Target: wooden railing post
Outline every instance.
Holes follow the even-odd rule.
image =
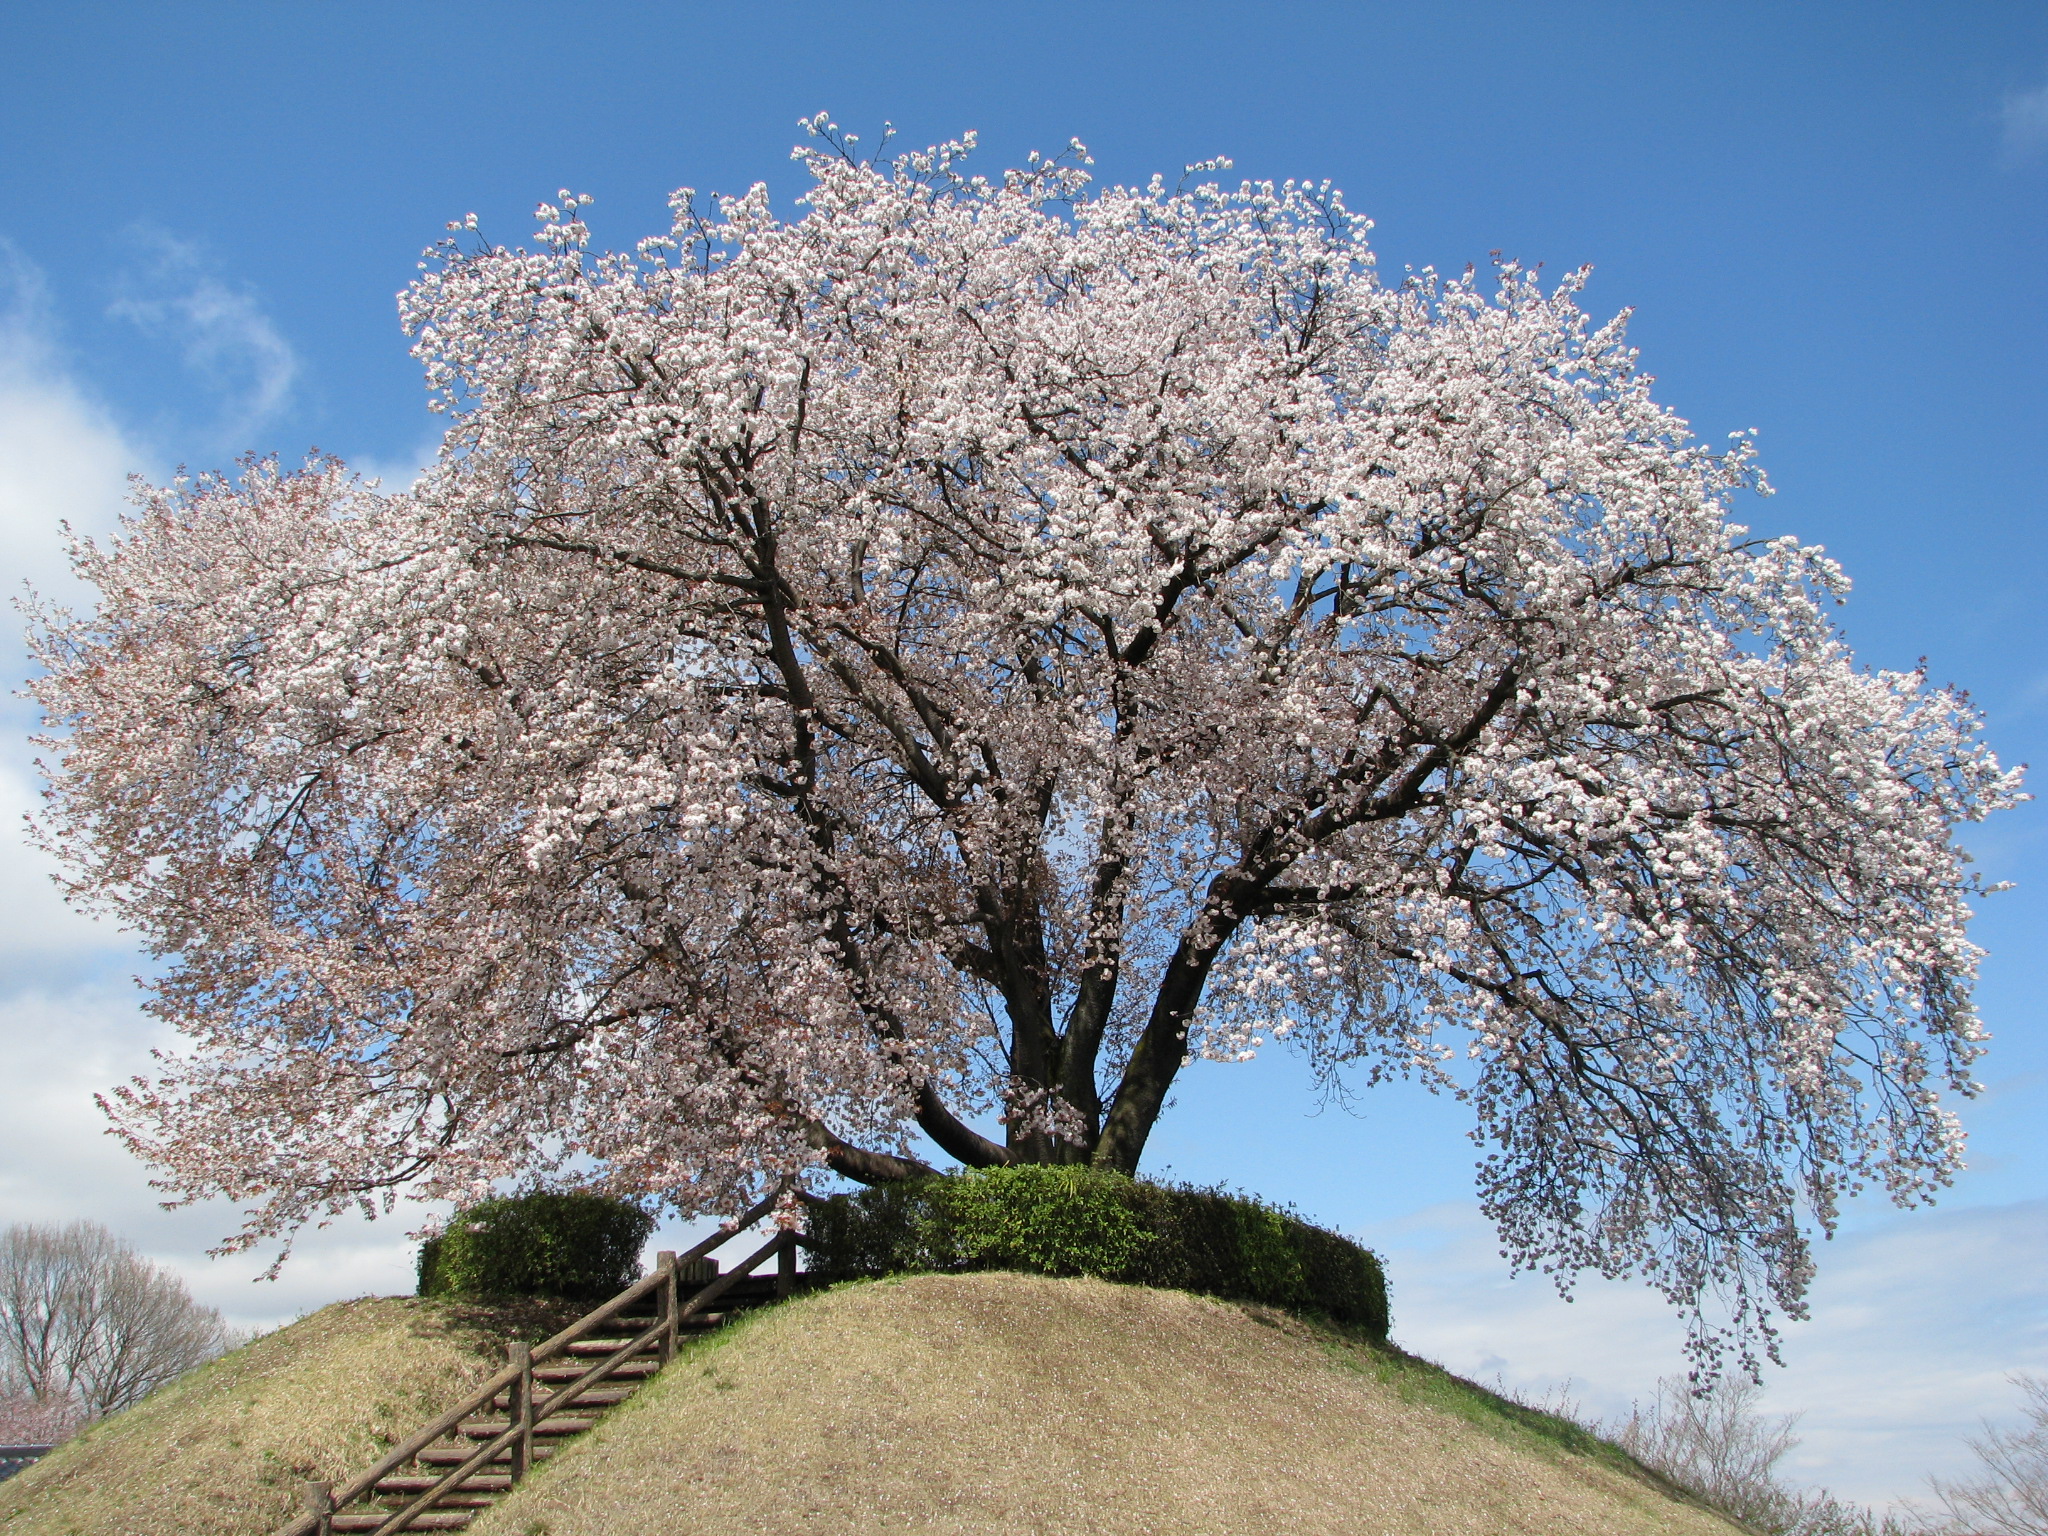
[[[673,1251],[661,1251],[657,1257],[657,1266],[663,1277],[660,1289],[661,1299],[660,1307],[663,1330],[661,1341],[661,1357],[664,1367],[673,1360],[678,1344],[678,1320],[679,1306],[677,1257]]]
[[[534,1384],[531,1346],[523,1342],[510,1345],[510,1363],[518,1373],[510,1388],[510,1424],[517,1432],[509,1446],[510,1479],[515,1485],[523,1479],[531,1467],[534,1424]]]
[[[302,1504],[304,1514],[314,1517],[315,1522],[310,1536],[332,1536],[332,1520],[334,1505],[331,1481],[309,1481],[302,1483]]]
[[[781,1249],[778,1253],[775,1292],[778,1299],[784,1299],[791,1295],[795,1287],[797,1247],[793,1232],[784,1231]]]

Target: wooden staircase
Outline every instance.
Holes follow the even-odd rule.
[[[805,1281],[794,1264],[801,1237],[782,1230],[724,1275],[708,1254],[770,1211],[779,1195],[771,1195],[724,1230],[682,1255],[662,1253],[654,1272],[538,1346],[512,1345],[508,1364],[470,1396],[397,1446],[374,1466],[339,1488],[324,1481],[303,1484],[304,1513],[272,1536],[393,1536],[399,1532],[460,1530],[519,1482],[532,1467],[590,1429],[671,1361],[681,1340],[716,1329],[737,1311],[781,1299]],[[753,1273],[773,1257],[774,1276]]]

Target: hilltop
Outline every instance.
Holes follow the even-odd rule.
[[[470,1527],[473,1536],[788,1536],[1009,1531],[1058,1536],[1236,1536],[1258,1531],[1383,1536],[1733,1536],[1739,1527],[1689,1501],[1583,1430],[1504,1401],[1395,1350],[1270,1309],[1093,1280],[992,1273],[916,1276],[842,1286],[751,1315],[683,1351],[673,1366]],[[218,1361],[88,1432],[0,1487],[0,1533],[22,1536],[261,1536],[293,1514],[297,1480],[353,1472],[498,1366],[507,1339],[547,1332],[552,1315],[403,1299],[371,1299],[334,1305]]]
[[[1679,1497],[1612,1448],[1561,1422],[1508,1404],[1423,1363],[1281,1314],[1168,1290],[1002,1273],[918,1276],[842,1287],[765,1312],[704,1344],[470,1528],[475,1536],[741,1536],[884,1532],[1030,1532],[1056,1536],[1230,1536],[1263,1531],[1429,1536],[1578,1533],[1582,1536],[1731,1536],[1739,1527]]]

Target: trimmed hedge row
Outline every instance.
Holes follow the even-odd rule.
[[[593,1303],[608,1299],[640,1277],[640,1252],[655,1224],[653,1216],[629,1201],[585,1193],[538,1193],[485,1200],[456,1214],[443,1234],[423,1242],[418,1259],[418,1294],[439,1297],[546,1297]]]
[[[1056,1275],[1087,1275],[1322,1313],[1384,1340],[1389,1324],[1386,1285],[1378,1258],[1357,1244],[1257,1201],[1216,1191],[1149,1183],[1091,1168],[1027,1165],[976,1171],[866,1189],[813,1206],[808,1222],[813,1268],[832,1278],[866,1277],[899,1272],[1016,1269]]]

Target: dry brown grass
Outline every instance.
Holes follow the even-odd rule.
[[[778,1309],[705,1344],[471,1528],[475,1536],[793,1536],[803,1533],[1039,1533],[1043,1536],[1243,1536],[1264,1532],[1438,1536],[1581,1533],[1585,1536],[1730,1536],[1737,1528],[1637,1476],[1615,1451],[1468,1388],[1428,1366],[1284,1318],[1179,1293],[1014,1275],[924,1276],[844,1288]]]
[[[501,1364],[507,1339],[540,1337],[561,1320],[554,1310],[515,1311],[406,1299],[367,1299],[333,1305],[191,1373],[60,1447],[41,1462],[0,1485],[0,1531],[7,1536],[259,1536],[297,1513],[298,1481],[313,1476],[340,1481],[354,1474]]]

